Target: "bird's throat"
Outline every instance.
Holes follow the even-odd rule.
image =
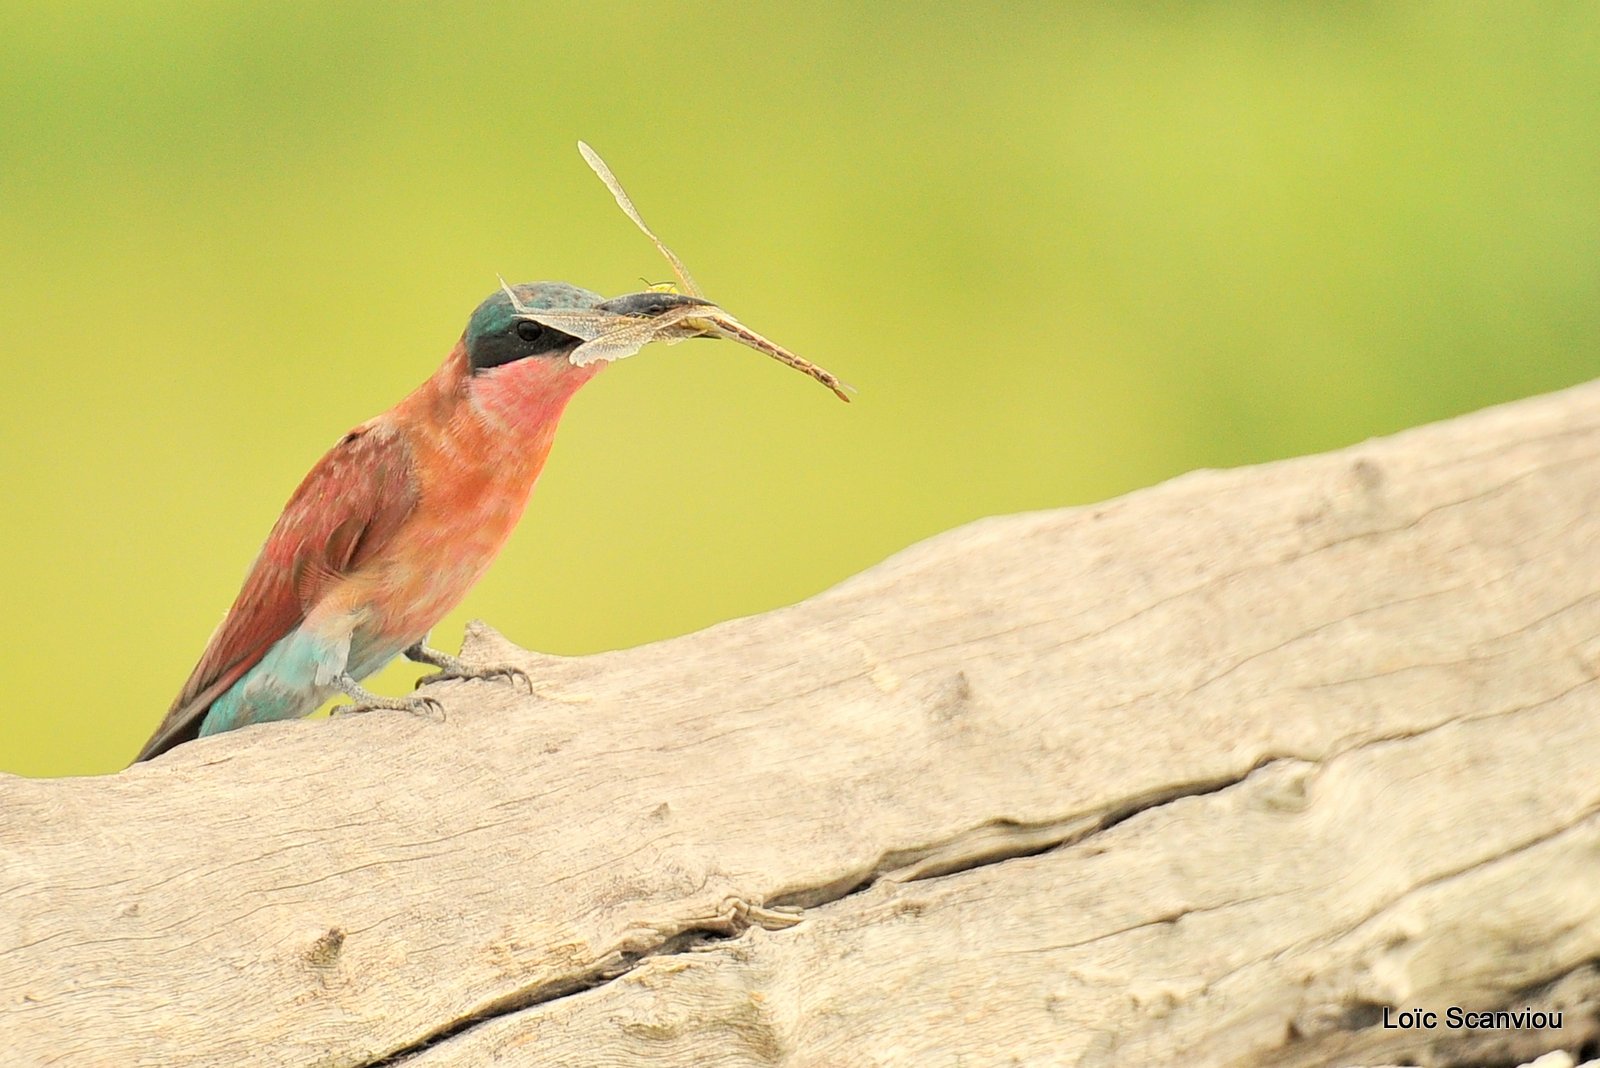
[[[448,465],[462,474],[487,468],[499,481],[532,483],[543,463],[563,412],[574,394],[598,372],[600,364],[579,368],[560,358],[530,358],[474,374],[463,346],[458,344],[438,370],[395,409],[400,421],[440,448]]]
[[[574,394],[598,372],[600,365],[576,367],[563,358],[534,357],[466,376],[467,401],[477,415],[497,432],[511,439],[539,438],[552,431]]]
[[[520,518],[550,450],[561,414],[575,392],[593,376],[593,369],[573,367],[565,361],[531,359],[473,375],[460,346],[437,373],[383,418],[406,439],[417,485],[418,505],[397,537],[397,561],[381,581],[409,589],[406,611],[383,626],[401,641],[413,640],[433,626],[466,592],[492,561]]]

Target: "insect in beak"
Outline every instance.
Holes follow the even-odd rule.
[[[692,337],[717,337],[738,342],[812,377],[847,402],[853,389],[827,370],[798,356],[743,325],[728,312],[706,298],[680,259],[650,229],[608,166],[588,144],[579,141],[580,153],[613,195],[620,208],[651,241],[672,267],[678,286],[666,283],[649,286],[647,290],[604,301],[591,310],[558,311],[523,307],[502,278],[501,284],[518,314],[584,340],[568,357],[577,366],[622,359],[635,353],[654,340],[672,344]]]

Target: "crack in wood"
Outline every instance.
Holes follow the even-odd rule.
[[[626,1062],[629,1049],[677,1066],[705,1062],[705,1042],[732,1041],[729,1063],[826,1063],[826,1051],[861,1050],[860,1064],[954,1049],[1044,1062],[1235,1064],[1278,1053],[1296,1013],[1430,997],[1501,999],[1555,974],[1527,997],[1600,1002],[1573,963],[1600,957],[1598,727],[1591,711],[1600,662],[1596,384],[1333,454],[1235,472],[1203,473],[1102,506],[986,521],[936,538],[801,604],[638,649],[579,659],[539,658],[475,630],[476,652],[526,663],[573,700],[522,700],[492,687],[450,689],[447,724],[391,719],[267,725],[209,738],[119,775],[46,784],[0,777],[0,1030],[10,1063],[444,1064]],[[1285,1064],[1382,1060],[1381,1032],[1332,1032],[1329,1046],[1290,1046]],[[793,923],[784,906],[812,908],[794,932],[749,932]]]
[[[1187,798],[1212,794],[1239,784],[1277,758],[1264,758],[1243,775],[1164,789],[1090,815],[1032,825],[1004,819],[991,820],[938,844],[888,852],[863,876],[808,890],[789,891],[767,903],[767,908],[814,908],[863,894],[882,881],[904,883],[934,880],[1079,844],[1087,838],[1138,815]],[[392,1068],[443,1042],[504,1017],[605,986],[623,977],[649,959],[697,951],[709,944],[736,939],[757,922],[731,926],[690,926],[663,940],[657,947],[623,953],[578,978],[509,993],[477,1012],[454,1021],[414,1043],[354,1068]]]

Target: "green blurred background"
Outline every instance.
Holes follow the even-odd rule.
[[[668,274],[573,150],[579,136],[597,146],[709,292],[752,326],[839,373],[861,390],[849,407],[794,373],[728,343],[659,347],[609,370],[575,401],[529,515],[494,570],[434,635],[448,649],[475,615],[532,649],[572,654],[650,641],[800,599],[921,538],[980,516],[1101,500],[1200,466],[1236,465],[1315,451],[1586,379],[1600,367],[1600,9],[1593,4],[1266,3],[895,5],[236,4],[0,5],[0,315],[7,366],[3,612],[5,713],[0,714],[0,769],[30,775],[106,772],[123,766],[166,710],[293,486],[343,430],[390,405],[435,368],[494,279],[563,279],[614,294]],[[402,692],[420,668],[397,666],[374,687]]]

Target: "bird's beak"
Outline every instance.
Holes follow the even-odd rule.
[[[839,378],[755,333],[717,305],[702,298],[668,291],[648,290],[601,301],[586,313],[547,313],[529,316],[585,339],[568,357],[576,367],[598,361],[612,361],[634,354],[653,340],[671,344],[689,338],[709,336],[734,340],[809,375],[832,390],[842,400],[849,401],[848,388]],[[617,330],[610,330],[612,319],[621,322]]]
[[[702,298],[671,292],[649,290],[612,298],[595,305],[594,310],[600,312],[618,316],[629,317],[655,318],[672,309],[690,306],[717,307],[710,302]]]

